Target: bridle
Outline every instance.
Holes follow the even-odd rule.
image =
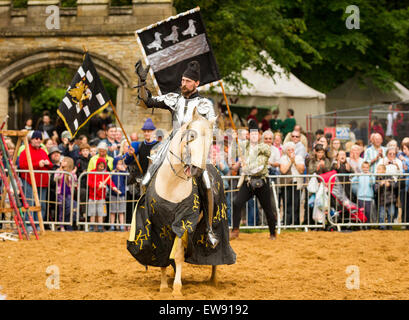
[[[167,159],[174,174],[178,177],[186,181],[190,180],[180,175],[179,176],[180,169],[177,173],[173,166],[169,158],[169,154],[170,154],[180,161],[182,165],[182,170],[184,169],[186,165],[191,167],[192,169],[191,160],[191,149],[189,145],[189,143],[193,142],[197,137],[197,132],[194,130],[190,129],[189,124],[186,128],[186,130],[182,133],[179,144],[181,144],[183,139],[186,137],[185,150],[187,151],[183,152],[185,156],[186,157],[176,155],[173,151],[169,149],[169,153],[167,155]]]

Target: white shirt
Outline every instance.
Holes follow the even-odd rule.
[[[398,176],[397,175],[402,173],[403,171],[403,165],[401,160],[397,158],[394,159],[394,160],[398,166],[397,168],[395,164],[390,164],[389,161],[390,161],[386,156],[384,159],[383,157],[381,164],[384,164],[386,167],[386,174],[390,174],[393,175],[393,180],[394,178],[395,182],[398,180]]]
[[[270,146],[271,152],[271,154],[269,160],[269,164],[271,165],[280,161],[280,152],[278,148],[274,146]]]
[[[292,164],[288,172],[287,171],[287,175],[299,175],[303,174],[298,171],[296,167],[296,164],[305,164],[304,160],[301,156],[297,155],[295,155],[295,164]],[[286,154],[283,154],[279,161],[280,165],[287,165],[291,162],[289,158]],[[303,180],[302,176],[301,178],[293,178],[293,182],[297,182],[297,190],[300,190],[302,186]]]
[[[357,161],[354,160],[349,157],[348,156],[347,161],[351,167],[354,173],[362,173],[362,169],[361,168],[362,164],[364,161],[363,159],[359,157]]]

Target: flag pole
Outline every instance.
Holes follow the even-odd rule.
[[[130,142],[126,133],[123,127],[118,115],[116,111],[116,109],[111,100],[109,100],[109,103],[119,124],[126,139],[128,143],[129,147],[131,147],[131,142]],[[133,156],[140,171],[143,175],[143,172],[139,162],[134,152],[133,155]],[[83,43],[83,49],[86,54],[89,51]]]
[[[111,100],[109,100],[109,103],[119,124],[126,139],[128,143],[129,147],[132,147],[127,135],[123,127],[118,115],[116,111],[116,109]],[[135,153],[133,153],[133,156],[140,171],[143,175],[143,172],[139,162],[137,158]]]
[[[227,98],[225,92],[224,87],[221,79],[219,82],[219,83],[221,87],[224,98],[228,112],[229,116],[232,126],[233,130],[237,131],[237,130],[233,121],[231,112],[229,106]]]

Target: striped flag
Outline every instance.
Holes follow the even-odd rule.
[[[185,71],[189,62],[195,60],[199,62],[201,67],[200,73],[201,77],[200,82],[200,86],[220,80],[219,70],[208,38],[199,8],[196,8],[169,18],[142,29],[136,31],[137,40],[140,46],[146,63],[151,65],[150,73],[154,81],[154,84],[159,94],[178,91],[183,73]]]
[[[106,108],[109,104],[110,99],[101,81],[89,54],[87,51],[83,63],[79,68],[66,92],[64,97],[58,108],[57,114],[59,115],[64,122],[67,129],[74,138],[80,128],[86,124],[89,119],[100,111]]]

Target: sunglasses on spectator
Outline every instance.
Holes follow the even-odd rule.
[[[296,137],[299,138],[301,136],[297,135],[292,135],[292,137]]]

